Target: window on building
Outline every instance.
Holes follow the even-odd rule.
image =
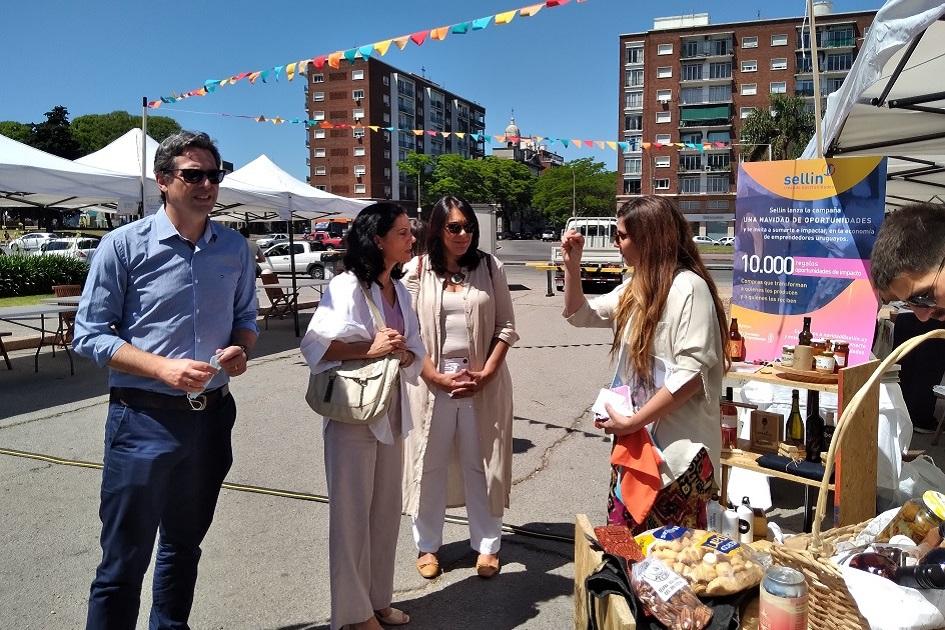
[[[351,79],[354,80],[363,80],[364,78],[364,70],[353,70],[351,74]]]
[[[327,174],[327,170],[325,166],[319,166],[315,167],[315,175],[320,176],[326,175]]]
[[[657,78],[672,78],[673,75],[671,66],[667,66],[663,67],[657,67]]]
[[[642,114],[630,114],[625,116],[625,123],[624,130],[634,130],[638,131],[642,130],[643,118]]]
[[[730,157],[728,153],[708,153],[706,156],[706,164],[709,169],[717,171],[728,170],[730,167]]]
[[[326,191],[327,189],[328,188],[324,185],[316,185],[313,187],[319,190]]]
[[[322,139],[326,138],[326,131],[322,129],[316,129],[314,132],[314,138],[317,139]]]
[[[786,82],[782,81],[778,82],[770,82],[770,93],[775,94],[782,94],[786,93]]]
[[[319,74],[315,74],[311,75],[312,77],[312,82],[315,83],[323,83],[324,81],[324,75],[320,73]]]
[[[355,165],[353,171],[355,176],[359,177],[363,177],[366,173],[366,165]]]
[[[363,138],[365,134],[365,129],[360,127],[353,129],[353,137],[356,138]]]
[[[355,184],[354,186],[354,190],[355,194],[366,194],[366,184]]]
[[[788,36],[785,34],[773,34],[771,37],[771,46],[788,46]]]
[[[671,112],[668,111],[664,112],[656,112],[656,123],[670,123],[672,119]]]
[[[385,160],[389,160],[391,156],[391,152],[389,149],[385,149],[383,152],[383,156]]]
[[[313,120],[320,121],[325,120],[325,112],[320,110],[313,112]]]
[[[826,64],[826,71],[846,71],[851,68],[853,60],[853,55],[850,53],[844,53],[840,54],[831,54],[827,55]]]
[[[757,72],[757,60],[743,60],[740,65],[741,72]]]
[[[361,146],[354,147],[353,154],[355,156],[364,156],[366,151],[365,147]]]
[[[387,123],[391,122],[390,121],[390,114],[387,112],[385,112],[382,117],[384,122]]]
[[[627,138],[627,142],[629,143],[631,152],[638,152],[642,151],[642,135],[632,135]]]
[[[662,102],[667,102],[672,100],[672,89],[661,89],[656,92],[657,101]]]
[[[707,179],[707,192],[712,193],[725,193],[729,192],[730,181],[728,176],[716,176],[710,175]]]
[[[787,70],[787,58],[772,58],[770,66],[772,70]]]
[[[697,200],[683,200],[679,202],[679,206],[680,210],[685,211],[689,211],[700,210],[702,207],[702,202]]]
[[[682,132],[680,141],[683,143],[692,144],[702,144],[702,139],[703,137],[701,132]]]
[[[655,159],[655,168],[666,168],[670,166],[670,156],[657,156]]]
[[[701,49],[701,40],[687,40],[682,43],[682,51],[681,56],[684,58],[689,58],[698,56]]]
[[[365,115],[364,113],[364,109],[362,108],[357,108],[352,110],[352,117],[354,120],[358,120],[363,119]]]
[[[796,72],[800,73],[807,72],[812,72],[812,60],[810,54],[803,52],[798,52],[796,55]]]
[[[355,100],[361,100],[365,98],[365,91],[362,89],[355,89],[357,90],[352,90],[352,98]]]
[[[670,187],[670,181],[667,177],[667,179],[654,179],[654,190],[668,190]]]
[[[739,115],[741,119],[745,119],[749,117],[755,108],[751,107],[741,107],[739,110]]]
[[[708,200],[708,209],[713,210],[730,210],[730,200]]]
[[[383,172],[384,176],[384,177],[389,179],[391,175],[391,170],[389,167],[385,167]]]
[[[679,170],[684,171],[693,171],[702,170],[702,154],[680,154],[679,161]]]
[[[708,142],[722,142],[727,144],[731,141],[731,137],[729,131],[709,131],[706,138]]]
[[[709,86],[708,92],[709,94],[709,102],[717,103],[730,101],[732,96],[732,89],[731,84],[719,85]]]
[[[657,55],[669,55],[673,54],[673,43],[662,43],[657,45]]]
[[[633,195],[637,195],[641,194],[642,190],[641,179],[624,179],[624,186],[623,190],[624,194]]]
[[[625,94],[625,107],[630,108],[643,108],[643,92],[629,92]]]
[[[814,93],[814,85],[812,79],[799,79],[795,81],[795,94],[799,96],[813,97]]]
[[[320,91],[318,91],[313,93],[313,100],[316,102],[321,102],[325,100],[325,93]]]
[[[389,86],[390,82],[390,78],[388,75],[384,75],[383,78],[383,85],[388,86]]]
[[[731,76],[732,67],[730,62],[710,63],[710,73],[709,75],[711,79],[730,78]]]
[[[751,96],[757,94],[757,83],[748,83],[746,84],[740,84],[740,94],[743,96]]]
[[[821,34],[821,46],[825,48],[836,47],[853,47],[855,43],[854,27],[844,27],[842,28],[835,28]]]
[[[715,39],[710,41],[708,51],[711,55],[718,56],[722,56],[730,54],[731,50],[731,40],[727,38],[725,39]]]
[[[682,64],[682,80],[686,81],[697,80],[701,80],[703,77],[703,64],[699,63],[700,64]]]
[[[624,173],[630,175],[639,175],[642,171],[642,158],[636,157],[631,157],[629,158],[625,158],[624,163]]]
[[[698,194],[702,192],[701,182],[699,177],[679,177],[679,193]]]
[[[643,69],[631,69],[626,71],[626,85],[629,87],[638,87],[643,85],[644,75]]]
[[[322,158],[326,157],[326,149],[324,148],[315,148],[314,151],[314,157],[317,158]]]
[[[704,102],[704,92],[702,87],[683,87],[680,91],[680,103],[684,105],[695,104],[699,104]]]
[[[661,144],[666,145],[672,143],[671,134],[657,134],[655,137],[655,142]]]
[[[758,48],[758,36],[743,36],[742,39],[742,48]]]
[[[627,48],[627,63],[632,64],[639,64],[643,63],[643,59],[644,51],[643,47],[639,46],[631,46]]]

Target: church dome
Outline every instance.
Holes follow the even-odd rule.
[[[515,123],[514,116],[510,118],[510,122],[505,131],[506,136],[520,137],[520,131],[519,127]]]

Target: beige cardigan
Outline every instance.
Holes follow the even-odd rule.
[[[499,517],[508,506],[511,487],[512,438],[512,390],[510,373],[505,361],[484,388],[472,397],[479,429],[480,449],[487,482],[487,493],[492,514]],[[500,339],[512,347],[519,337],[515,330],[512,300],[502,264],[495,258],[487,255],[476,269],[469,273],[464,293],[468,299],[473,292],[485,292],[491,300],[466,300],[466,318],[470,352],[470,369],[475,372],[483,368],[494,339]],[[424,459],[429,434],[435,396],[422,378],[407,384],[407,395],[415,428],[404,441],[403,512],[412,516],[417,516]],[[434,365],[439,366],[442,344],[442,304],[443,282],[430,267],[429,258],[423,255],[419,272],[420,258],[415,258],[405,266],[406,276],[402,279],[410,294],[419,319],[422,342]],[[449,461],[447,507],[458,507],[466,505],[458,454],[455,449]]]

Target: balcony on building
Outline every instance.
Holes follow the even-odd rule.
[[[684,129],[696,127],[730,127],[732,124],[732,109],[730,104],[717,105],[680,106],[680,129]]]
[[[702,85],[714,83],[720,83],[731,84],[733,80],[732,61],[716,61],[702,62],[682,61],[680,72],[680,86]]]
[[[856,26],[854,22],[842,25],[832,25],[818,28],[817,33],[817,42],[818,48],[822,50],[831,49],[852,49],[856,48]],[[799,46],[798,51],[810,50],[810,38],[808,30],[804,30],[799,35]]]
[[[680,60],[692,60],[718,58],[730,58],[733,53],[734,45],[733,32],[712,34],[699,37],[683,36],[681,44],[680,55]]]

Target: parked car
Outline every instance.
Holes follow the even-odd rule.
[[[707,236],[699,235],[693,236],[693,240],[696,244],[709,245],[718,245],[718,242],[711,238]]]
[[[718,245],[729,246],[734,246],[735,238],[734,236],[726,236],[718,240]]]
[[[340,251],[324,251],[319,244],[307,241],[296,241],[291,245],[294,253],[296,271],[306,273],[314,279],[325,279],[333,277],[336,271],[336,264],[340,263],[342,256]],[[260,263],[262,270],[270,270],[276,273],[291,273],[291,260],[289,243],[280,243],[263,252],[266,258],[265,262]]]
[[[264,250],[274,245],[277,241],[288,240],[289,238],[288,234],[284,233],[270,233],[256,240],[257,245]]]
[[[549,228],[542,231],[540,237],[542,241],[553,241],[557,240],[557,235],[555,230]]]
[[[87,237],[70,237],[66,238],[58,238],[52,239],[42,244],[40,249],[32,252],[33,256],[58,255],[77,259],[89,262],[93,254],[99,243],[99,239]]]
[[[52,239],[58,238],[58,234],[45,232],[33,232],[25,234],[18,238],[11,241],[8,247],[10,253],[16,253],[36,251],[40,250],[43,244]]]
[[[311,236],[311,242],[318,245],[325,250],[333,250],[343,248],[343,236],[336,236],[324,231],[314,231]]]

